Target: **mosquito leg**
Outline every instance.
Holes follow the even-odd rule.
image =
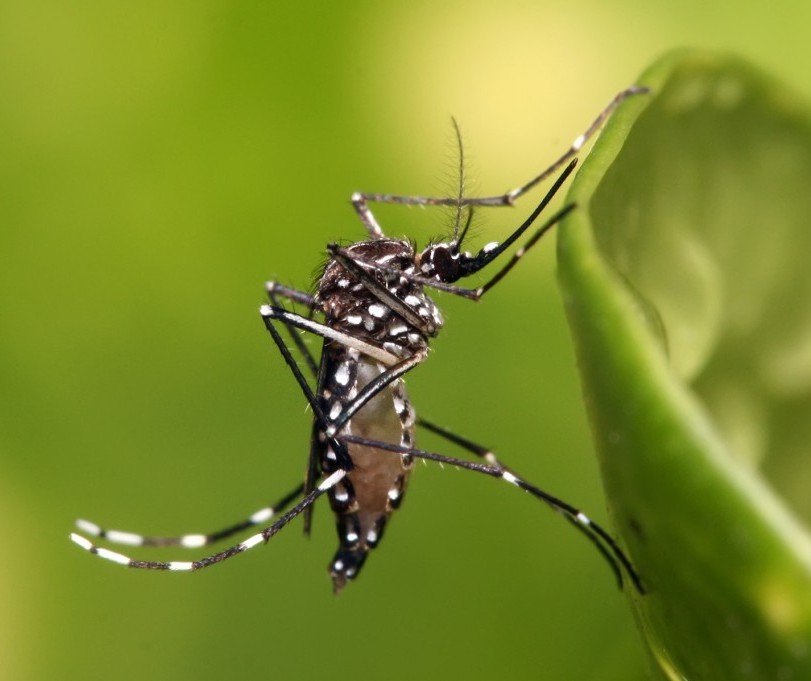
[[[114,551],[97,546],[82,535],[74,533],[70,535],[71,540],[85,550],[100,557],[131,568],[155,570],[186,571],[194,571],[205,568],[244,552],[268,540],[276,534],[292,520],[308,508],[323,494],[333,487],[346,476],[347,471],[339,469],[321,482],[317,487],[303,498],[300,502],[271,525],[260,532],[221,552],[193,561],[145,561],[133,559]]]
[[[349,443],[353,443],[437,462],[476,472],[501,479],[527,492],[563,515],[588,538],[595,544],[612,569],[621,589],[623,582],[622,576],[623,571],[628,575],[639,593],[645,593],[645,589],[639,576],[631,562],[610,534],[598,524],[592,521],[579,509],[533,485],[509,470],[500,466],[474,462],[435,453],[345,434],[340,440]]]
[[[565,207],[554,216],[533,234],[527,242],[515,252],[507,263],[489,280],[483,285],[472,291],[472,300],[478,300],[507,274],[527,252],[534,245],[554,226],[558,223],[576,207],[573,203]]]
[[[285,298],[293,302],[297,302],[308,307],[310,314],[308,319],[312,320],[312,314],[315,309],[315,302],[313,296],[307,293],[281,285],[276,282],[270,281],[265,284],[267,296],[274,307],[281,308],[279,298]],[[314,376],[318,376],[318,365],[313,355],[301,337],[292,325],[284,324],[292,341],[302,356],[310,371]]]
[[[594,135],[611,115],[616,108],[627,98],[638,95],[650,94],[649,87],[632,86],[616,94],[604,109],[600,112],[587,129],[574,140],[568,150],[552,164],[533,179],[521,186],[508,192],[502,197],[494,198],[506,198],[506,205],[512,205],[516,199],[530,190],[539,183],[551,175],[576,155]]]
[[[332,331],[329,327],[325,327],[278,308],[274,308],[268,305],[264,305],[261,310],[265,326],[273,339],[310,406],[318,422],[326,427],[328,420],[321,407],[313,390],[299,368],[289,349],[273,323],[274,318],[280,319],[275,314],[281,314],[282,323],[289,323],[285,320],[292,318],[305,321],[308,325],[312,325]],[[349,471],[354,467],[345,446],[339,440],[332,440],[336,454],[338,467]],[[309,486],[312,481],[308,475],[305,487],[305,491],[309,493]],[[311,458],[308,468],[309,472],[313,470],[314,463]]]
[[[269,281],[265,283],[265,289],[269,298],[273,301],[280,297],[305,306],[310,309],[314,308],[315,304],[314,297],[309,293],[285,286],[275,281]]]
[[[377,195],[354,192],[351,197],[351,202],[360,220],[372,239],[380,239],[385,237],[385,235],[368,205],[368,201],[377,201]]]
[[[198,548],[212,544],[234,535],[251,527],[268,522],[293,501],[302,494],[304,486],[301,484],[273,505],[260,509],[241,521],[225,528],[206,534],[186,534],[172,537],[162,536],[148,536],[116,530],[102,528],[94,523],[81,519],[76,521],[76,527],[87,535],[114,543],[133,546],[153,546],[164,547],[173,546],[185,548]]]
[[[488,206],[511,206],[521,196],[550,176],[579,153],[588,140],[595,134],[619,104],[629,97],[650,92],[646,87],[632,86],[618,93],[600,113],[583,133],[578,136],[564,153],[553,163],[525,184],[499,195],[486,197],[420,197],[358,192],[352,195],[351,201],[360,219],[372,238],[377,239],[385,237],[383,232],[367,204],[372,203],[383,203],[413,205]]]
[[[457,445],[485,461],[490,465],[505,469],[507,468],[499,461],[491,450],[475,443],[427,420],[421,417],[417,417],[417,425],[424,428]]]
[[[484,460],[490,465],[515,476],[515,472],[500,462],[491,450],[475,443],[444,428],[418,417],[417,424],[453,443]],[[612,567],[616,567],[616,562],[611,554],[607,552],[605,545],[590,531],[586,531],[582,524],[568,514],[563,513],[564,517],[586,536],[603,555]],[[618,579],[620,586],[622,579]],[[556,510],[561,511],[557,506]]]
[[[265,322],[266,326],[271,333],[272,320],[277,320],[287,326],[299,328],[330,340],[336,341],[347,347],[356,349],[361,353],[379,361],[387,366],[392,366],[400,362],[400,358],[376,346],[342,332],[336,330],[328,326],[281,308],[270,305],[263,305],[260,309],[260,314]]]

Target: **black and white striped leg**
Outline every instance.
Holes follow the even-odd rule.
[[[371,440],[359,436],[345,435],[340,438],[345,442],[358,444],[399,454],[407,454],[414,457],[437,462],[499,478],[527,492],[560,513],[595,544],[614,572],[621,589],[623,585],[623,573],[627,574],[639,593],[646,593],[639,575],[628,558],[611,535],[577,508],[533,485],[506,468],[500,466],[469,461],[432,452]],[[456,441],[460,444],[465,440],[460,438]]]
[[[499,461],[492,450],[477,444],[446,429],[423,419],[417,418],[417,424],[422,427],[457,445],[484,460],[489,464],[517,478],[520,477],[511,469]],[[595,533],[591,521],[587,527],[557,506],[551,504],[554,509],[562,514],[579,531],[589,539],[608,562],[617,577],[620,587],[622,584],[621,575],[616,561],[603,542]]]
[[[302,483],[274,504],[258,510],[242,521],[210,533],[192,533],[175,536],[154,536],[142,535],[130,532],[111,529],[105,529],[90,521],[82,519],[76,521],[77,529],[87,535],[113,543],[132,546],[142,546],[198,548],[218,542],[255,526],[265,524],[286,508],[303,493],[304,485]]]
[[[382,203],[412,205],[489,206],[512,206],[518,198],[552,175],[579,153],[586,143],[597,131],[621,102],[632,96],[649,93],[648,88],[633,86],[617,93],[586,130],[575,139],[567,150],[552,164],[526,183],[501,195],[486,197],[422,197],[356,192],[351,199],[353,206],[365,228],[372,238],[382,238],[384,234],[369,207],[368,203]]]
[[[85,550],[101,558],[132,568],[154,570],[185,571],[194,571],[205,568],[228,559],[266,542],[294,519],[308,508],[322,495],[341,481],[348,473],[344,470],[338,470],[327,477],[320,484],[289,511],[280,517],[277,521],[260,532],[225,550],[194,561],[146,561],[134,559],[117,552],[98,546],[82,535],[75,533],[70,535],[71,540]]]

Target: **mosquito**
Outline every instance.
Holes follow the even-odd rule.
[[[132,568],[191,572],[219,563],[267,541],[301,514],[308,534],[314,502],[326,493],[336,520],[339,546],[328,568],[336,594],[360,573],[370,551],[378,545],[393,511],[400,506],[416,459],[430,460],[498,478],[528,493],[560,514],[593,543],[612,569],[621,589],[626,574],[639,593],[645,593],[639,574],[613,537],[576,507],[530,483],[500,462],[492,451],[416,415],[404,384],[404,376],[427,359],[429,343],[444,325],[441,314],[426,288],[478,301],[510,272],[525,253],[576,207],[568,204],[544,221],[483,285],[470,289],[456,284],[488,267],[531,228],[576,167],[578,153],[623,100],[648,91],[635,85],[617,94],[561,157],[524,185],[498,196],[474,198],[464,196],[464,152],[455,120],[460,159],[459,188],[453,199],[355,192],[350,201],[368,236],[348,246],[327,245],[328,261],[312,294],[272,282],[265,284],[269,302],[260,308],[262,320],[314,413],[309,458],[304,481],[273,505],[260,509],[242,521],[212,533],[159,537],[106,529],[82,519],[76,525],[84,534],[110,542],[134,546],[203,547],[258,525],[266,528],[229,548],[194,561],[137,560],[96,544],[79,533],[70,538],[89,553]],[[452,236],[418,251],[410,241],[387,237],[369,207],[374,203],[454,207],[456,213]],[[475,207],[512,206],[517,199],[557,172],[557,177],[533,212],[502,242],[490,242],[474,254],[462,249]],[[415,448],[415,432],[418,425],[479,458],[473,461]],[[323,338],[319,362],[301,337],[300,330]],[[302,369],[279,328],[284,328],[306,368]],[[303,316],[282,304],[303,306],[308,312]],[[312,373],[316,385],[312,386],[304,371]]]

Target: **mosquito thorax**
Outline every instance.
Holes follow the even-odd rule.
[[[413,311],[421,322],[420,327],[410,322],[375,295],[356,274],[347,270],[335,258],[328,262],[320,279],[315,297],[331,327],[381,346],[396,356],[407,356],[428,346],[428,337],[435,335],[444,322],[439,311],[420,283],[409,276],[419,274],[420,259],[410,241],[384,238],[358,242],[345,248],[346,254],[353,257],[368,277]]]

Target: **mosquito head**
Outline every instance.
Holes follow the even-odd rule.
[[[460,251],[457,243],[452,241],[447,243],[443,242],[429,245],[420,255],[420,274],[427,277],[431,277],[443,283],[452,283],[475,273],[491,262],[502,250],[498,242],[493,242],[486,245],[475,255],[465,251]]]
[[[481,256],[474,256],[467,252],[460,251],[460,247],[468,232],[473,218],[473,209],[469,206],[465,223],[460,229],[460,215],[458,213],[453,236],[449,241],[431,244],[424,249],[419,257],[419,269],[422,276],[434,278],[443,283],[452,283],[471,274],[479,269],[482,265],[476,266],[472,264]]]
[[[419,258],[419,264],[420,274],[426,277],[439,279],[439,281],[448,282],[456,281],[459,277],[458,273],[460,256],[457,245],[453,243],[440,242],[430,245],[423,250]]]

